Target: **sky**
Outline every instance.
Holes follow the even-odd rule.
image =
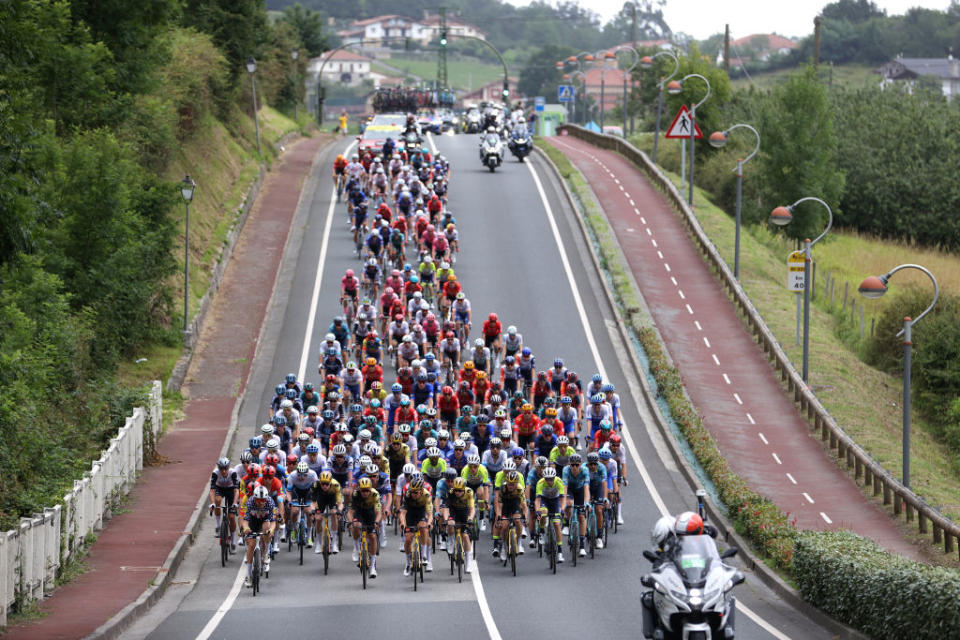
[[[667,0],[664,9],[664,16],[671,29],[676,32],[682,32],[701,40],[714,34],[723,32],[725,24],[730,23],[731,37],[738,38],[759,33],[776,33],[789,37],[801,37],[813,32],[813,19],[829,0],[728,0],[723,3],[708,2],[704,0]],[[889,15],[899,15],[914,6],[942,10],[949,6],[951,0],[873,0],[875,4]],[[601,16],[602,21],[606,22],[623,7],[624,0],[578,0],[581,6],[587,7]],[[505,0],[517,6],[529,4],[531,0]]]

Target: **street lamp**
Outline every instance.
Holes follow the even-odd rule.
[[[756,137],[756,148],[744,159],[738,159],[735,169],[737,176],[736,203],[736,222],[734,268],[734,277],[739,280],[740,245],[741,229],[741,213],[742,191],[743,165],[755,156],[760,147],[760,136],[756,129],[746,124],[736,124],[724,131],[718,131],[711,134],[708,141],[714,148],[721,148],[725,146],[728,140],[730,132],[738,128],[745,128],[751,131]]]
[[[196,184],[188,174],[181,183],[181,194],[186,206],[185,229],[185,253],[184,276],[184,317],[183,332],[186,338],[189,334],[189,315],[188,311],[189,303],[189,217],[190,205],[194,196]]]
[[[674,61],[675,65],[674,69],[670,75],[664,78],[662,77],[658,85],[658,100],[656,122],[656,129],[654,141],[653,155],[652,160],[655,165],[657,162],[658,143],[660,134],[660,127],[663,102],[663,93],[666,82],[670,81],[679,70],[679,61],[676,55],[667,51],[661,51],[652,56],[645,56],[640,59],[640,66],[644,69],[650,69],[653,65],[654,59],[661,56],[668,56]]]
[[[258,119],[258,113],[255,80],[255,74],[257,67],[257,63],[254,57],[250,56],[246,62],[246,68],[251,77],[254,115],[256,132],[257,147],[258,155],[261,153],[261,148],[260,131]]]
[[[291,56],[293,63],[293,73],[294,95],[295,117],[296,122],[298,119],[299,95],[297,60],[299,56],[299,52],[297,48],[293,48],[291,51]]]
[[[774,209],[771,213],[769,220],[773,225],[782,226],[790,223],[793,218],[793,212],[798,204],[807,201],[814,201],[825,207],[828,213],[828,223],[825,230],[811,242],[809,238],[805,240],[804,251],[805,261],[804,272],[803,351],[802,378],[804,382],[808,382],[809,362],[809,331],[810,297],[811,263],[812,259],[811,248],[828,233],[832,226],[833,218],[831,208],[821,199],[814,197],[805,197],[786,207],[781,206]]]
[[[624,69],[623,80],[623,99],[622,103],[623,115],[623,133],[625,138],[628,131],[627,119],[628,101],[628,77],[634,68],[640,61],[640,57],[636,50],[629,46],[621,46],[614,50],[614,55],[620,51],[626,51],[631,54],[632,62],[629,66]]]
[[[598,58],[597,63],[600,67],[601,73],[601,94],[599,114],[600,118],[600,128],[602,133],[604,128],[605,114],[605,73],[610,70],[616,67],[617,62],[615,53],[608,51],[600,58]]]
[[[694,181],[694,159],[696,120],[696,109],[704,103],[709,98],[711,89],[709,81],[702,75],[695,73],[691,73],[682,78],[680,82],[671,82],[668,91],[672,94],[678,94],[682,89],[682,85],[687,79],[695,77],[703,80],[706,85],[707,90],[705,95],[700,102],[692,104],[691,110],[690,143],[689,175],[688,190],[688,205],[692,206]]]
[[[576,98],[577,94],[576,89],[576,81],[579,77],[582,87],[581,96],[582,112],[586,107],[586,74],[582,71],[578,70],[570,74],[571,83],[574,87],[574,99],[573,104],[574,112],[574,120],[576,120]]]
[[[586,78],[585,74],[581,69],[582,65],[580,59],[582,56],[585,62],[592,62],[594,58],[593,54],[587,51],[582,51],[579,53],[568,57],[564,62],[567,64],[575,65],[575,69],[571,76],[573,80],[579,73],[583,79],[583,90],[581,98],[582,102],[582,120],[585,125],[586,119],[587,102],[586,97]],[[576,121],[576,96],[574,96],[574,118]]]
[[[911,391],[912,343],[912,326],[932,309],[939,299],[939,287],[936,279],[928,269],[920,265],[914,264],[903,264],[896,267],[883,276],[870,276],[863,280],[859,287],[860,294],[869,299],[881,298],[887,291],[887,284],[890,277],[895,273],[903,269],[911,268],[919,270],[926,274],[932,282],[934,287],[934,297],[930,305],[915,319],[904,317],[904,327],[896,336],[903,336],[904,354],[903,403],[902,434],[903,482],[906,487],[910,488],[910,425]]]

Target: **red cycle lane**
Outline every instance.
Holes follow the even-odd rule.
[[[4,638],[45,639],[81,638],[87,636],[139,596],[158,576],[158,571],[186,527],[227,435],[231,414],[243,390],[302,187],[320,145],[329,138],[322,136],[296,142],[270,171],[238,241],[198,341],[184,387],[185,413],[158,442],[157,450],[165,464],[146,467],[129,496],[124,512],[113,517],[100,533],[86,560],[88,570],[69,584],[61,587],[40,605],[45,618],[8,629]]]
[[[687,391],[733,470],[746,479],[752,489],[774,501],[802,529],[845,528],[875,540],[887,550],[920,559],[919,551],[904,539],[894,521],[878,506],[868,501],[850,479],[830,460],[781,387],[760,348],[741,323],[733,307],[688,236],[681,219],[636,166],[615,152],[603,150],[575,137],[547,138],[583,173],[604,210]]]

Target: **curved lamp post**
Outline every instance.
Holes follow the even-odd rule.
[[[257,146],[258,156],[261,152],[261,141],[259,124],[258,119],[258,113],[255,80],[255,74],[257,67],[257,63],[254,57],[250,56],[246,62],[246,68],[251,77],[253,105],[255,123]]]
[[[887,285],[890,277],[898,271],[909,268],[920,270],[929,277],[934,287],[934,294],[933,299],[929,306],[915,319],[908,317],[904,318],[904,327],[896,336],[903,336],[904,354],[902,439],[902,469],[904,485],[909,488],[910,484],[910,432],[912,346],[912,327],[935,306],[939,297],[939,287],[936,279],[928,269],[920,265],[914,264],[903,264],[896,267],[884,275],[868,277],[862,281],[858,289],[861,295],[867,298],[874,299],[882,297],[888,290]]]
[[[711,134],[708,141],[714,148],[723,148],[727,143],[730,132],[738,128],[745,128],[751,131],[756,137],[756,147],[745,159],[738,159],[735,169],[737,177],[736,204],[736,222],[734,268],[734,277],[739,280],[740,247],[741,227],[742,184],[743,172],[743,165],[755,156],[760,147],[760,135],[754,127],[746,124],[736,124],[723,131],[718,131]]]
[[[608,51],[601,56],[597,58],[596,64],[600,65],[601,75],[601,96],[599,108],[600,124],[601,133],[603,132],[605,117],[605,73],[615,68],[617,63],[616,56],[613,52]]]
[[[584,124],[586,123],[587,115],[586,77],[586,75],[582,70],[582,64],[580,58],[582,57],[584,62],[590,63],[594,61],[594,54],[588,51],[582,51],[579,53],[568,57],[565,62],[568,64],[575,65],[575,70],[571,75],[571,79],[575,79],[578,73],[582,75],[583,89],[581,97],[582,104],[581,111],[581,119]],[[574,100],[574,111],[576,117],[576,103]]]
[[[294,100],[295,112],[295,121],[299,120],[298,119],[299,95],[297,61],[299,57],[299,51],[296,47],[291,50],[291,56],[293,63]]]
[[[647,69],[652,68],[655,59],[662,56],[668,56],[673,60],[675,65],[673,70],[670,75],[664,78],[662,77],[658,85],[658,98],[656,122],[656,129],[654,141],[653,157],[652,158],[654,164],[658,163],[657,162],[658,143],[660,135],[660,127],[663,102],[663,93],[665,84],[673,78],[677,73],[679,69],[679,61],[676,55],[667,51],[661,51],[652,56],[645,56],[640,59],[639,63],[642,69]]]
[[[636,66],[640,61],[640,56],[632,46],[621,45],[614,50],[614,56],[621,51],[625,51],[631,54],[632,61],[630,65],[623,69],[623,98],[622,102],[623,120],[623,134],[625,138],[628,131],[627,113],[628,109],[628,78]]]
[[[804,248],[805,259],[804,274],[804,299],[803,322],[803,351],[802,378],[805,384],[808,380],[809,362],[809,329],[811,262],[812,258],[811,248],[828,233],[832,226],[833,218],[831,208],[821,199],[814,197],[805,197],[786,207],[781,206],[774,209],[771,213],[769,221],[778,226],[783,226],[790,223],[793,218],[793,211],[798,204],[807,201],[814,201],[825,207],[828,213],[828,223],[826,228],[813,242],[806,238]]]
[[[186,206],[185,229],[185,253],[184,276],[184,318],[183,331],[185,338],[189,335],[189,314],[188,310],[189,304],[189,217],[190,205],[194,196],[196,185],[195,181],[187,174],[181,183],[181,194]]]
[[[682,90],[684,82],[690,78],[700,78],[706,85],[706,94],[698,103],[692,104],[691,108],[690,145],[688,196],[688,204],[692,206],[694,179],[694,158],[696,122],[696,110],[700,106],[709,98],[711,89],[709,81],[702,75],[696,73],[692,73],[685,76],[678,82],[671,82],[667,87],[668,92],[674,95],[679,94]]]

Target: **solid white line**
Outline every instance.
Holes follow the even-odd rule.
[[[769,443],[762,432],[758,432],[758,435],[765,445],[769,445]]]
[[[207,640],[215,630],[224,616],[228,613],[243,587],[243,580],[246,570],[246,564],[242,562],[234,582],[227,596],[218,608],[214,614],[197,636],[195,640]]]
[[[723,378],[727,385],[728,383],[728,385],[732,384],[730,379],[726,373],[723,373]]]
[[[432,134],[428,130],[427,137],[428,143],[430,147],[432,156],[435,158],[437,154],[437,148],[434,142]]]
[[[813,499],[810,497],[808,493],[804,492],[802,494],[805,498],[810,504],[814,504],[815,503]]]
[[[720,366],[720,364],[719,360],[716,355],[717,354],[711,354],[714,361],[717,366]]]
[[[756,423],[751,414],[750,413],[746,413],[746,417],[747,417],[751,424],[755,425]]]
[[[738,404],[742,405],[744,403],[743,402],[738,393],[733,393],[734,397],[738,403]]]
[[[831,519],[823,512],[819,512],[821,513],[819,514],[824,520],[827,524],[831,524],[833,523]]]
[[[798,483],[790,473],[786,473],[787,478],[795,485]]]
[[[772,455],[778,465],[782,465],[782,462],[776,453],[772,453]]]
[[[484,592],[477,563],[473,563],[473,577],[471,581],[473,585],[478,604],[480,607],[483,620],[491,640],[502,640],[502,636],[500,635],[493,617]]]
[[[552,210],[540,180],[531,163],[526,164],[532,175],[542,202],[546,211],[554,237],[574,299],[598,373],[607,378],[579,292],[572,273],[562,239],[559,233]],[[629,432],[628,427],[624,423],[622,433],[632,458],[651,497],[663,517],[671,514],[670,513],[658,491],[654,485]],[[748,617],[778,640],[791,640],[789,636],[782,633],[740,601],[738,599],[736,607]]]
[[[704,336],[702,339],[706,347],[710,349],[711,345],[707,337]]]
[[[695,320],[694,323],[698,331],[703,331],[702,327],[699,322]]]

